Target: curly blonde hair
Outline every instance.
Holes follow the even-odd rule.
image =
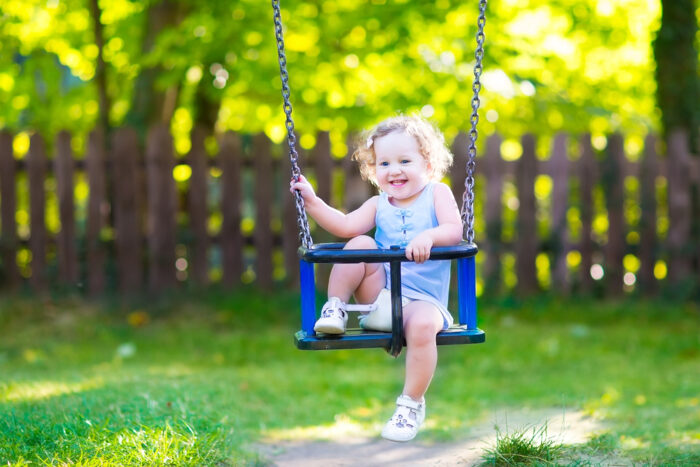
[[[453,162],[453,155],[446,146],[444,136],[436,126],[422,117],[416,116],[406,116],[400,115],[386,119],[371,129],[363,133],[355,151],[351,158],[358,162],[361,175],[363,179],[377,185],[376,176],[376,159],[374,149],[375,140],[394,132],[405,132],[415,138],[422,154],[431,167],[430,180],[440,180],[444,175]]]

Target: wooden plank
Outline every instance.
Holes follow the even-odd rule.
[[[554,140],[550,162],[550,172],[553,184],[552,192],[550,245],[552,256],[551,262],[552,280],[552,290],[565,295],[568,291],[568,270],[567,263],[568,241],[567,211],[569,204],[569,161],[567,153],[568,135],[558,132]]]
[[[18,245],[17,234],[17,226],[15,214],[17,206],[16,168],[17,164],[14,158],[13,143],[13,136],[8,130],[1,130],[0,135],[0,221],[1,225],[0,238],[0,256],[3,266],[2,274],[0,278],[0,287],[11,290],[16,289],[20,282],[20,277],[16,261]]]
[[[486,148],[486,155],[481,165],[486,179],[486,194],[484,214],[486,219],[486,243],[484,248],[486,255],[484,266],[485,293],[492,294],[498,294],[502,289],[502,268],[501,264],[504,247],[502,240],[503,220],[503,208],[502,199],[504,182],[503,177],[503,161],[500,149],[502,142],[502,137],[495,132],[487,139]]]
[[[357,162],[352,160],[352,154],[354,153],[357,142],[357,138],[353,136],[349,136],[347,140],[348,154],[342,159],[341,166],[344,174],[345,182],[345,186],[343,204],[343,208],[345,212],[350,212],[360,207],[370,196],[370,182],[362,180]]]
[[[622,170],[625,157],[624,152],[624,142],[621,134],[615,133],[609,137],[602,166],[601,182],[604,190],[608,221],[607,242],[604,250],[605,262],[605,274],[604,278],[607,293],[614,296],[622,293],[623,279],[623,260],[625,253],[624,187],[624,176]]]
[[[57,237],[57,249],[59,278],[60,283],[67,286],[76,287],[78,282],[78,267],[76,241],[74,194],[74,164],[71,143],[71,136],[67,131],[62,131],[57,135],[56,146],[56,156],[54,166],[57,188],[60,223],[61,227]]]
[[[85,163],[89,187],[89,197],[87,210],[86,233],[86,255],[87,287],[88,295],[94,297],[104,292],[105,288],[105,268],[106,252],[101,240],[101,231],[107,224],[107,216],[109,212],[109,206],[106,199],[105,170],[105,150],[104,133],[98,129],[89,134]]]
[[[669,257],[668,270],[668,278],[671,285],[678,286],[683,282],[689,280],[692,267],[691,262],[693,246],[690,242],[691,238],[691,227],[692,203],[689,174],[690,168],[690,154],[687,135],[685,131],[677,130],[670,133],[667,144],[668,156],[668,199],[669,227],[666,242]]]
[[[46,265],[47,235],[45,221],[45,208],[46,204],[45,189],[47,157],[44,141],[40,134],[34,133],[30,139],[30,146],[27,158],[27,166],[29,186],[30,216],[30,234],[29,245],[32,255],[30,284],[35,291],[44,292],[47,288]]]
[[[115,241],[118,282],[118,287],[121,293],[133,293],[141,290],[144,276],[142,262],[143,249],[142,232],[142,202],[140,161],[142,157],[138,141],[138,136],[135,130],[131,128],[120,128],[113,133],[111,145],[112,149],[111,160],[114,171],[114,215]]]
[[[328,132],[322,131],[317,134],[316,146],[312,149],[311,161],[312,161],[317,184],[316,193],[320,198],[330,205],[332,205],[332,192],[333,160],[331,152],[331,146],[330,137]],[[332,242],[338,240],[337,238],[323,229],[319,228],[314,234],[314,242],[319,243]],[[304,161],[303,152],[300,152],[300,156],[299,160],[301,165]],[[317,277],[318,282],[324,283],[327,278]],[[326,269],[322,266],[316,271],[323,273]]]
[[[188,199],[188,206],[192,243],[189,250],[189,268],[191,272],[191,277],[194,283],[199,286],[206,286],[209,281],[209,268],[208,264],[209,238],[207,226],[208,215],[207,196],[208,191],[207,182],[207,156],[205,148],[205,139],[208,133],[206,129],[200,126],[195,126],[191,136],[191,150],[188,156],[188,161],[192,170],[189,182]]]
[[[288,183],[292,178],[291,163],[289,157],[288,143],[285,140],[281,164],[282,170],[281,180],[283,184],[282,197],[282,244],[286,277],[287,284],[294,287],[298,287],[299,283],[299,259],[297,253],[297,249],[300,245],[296,210],[294,196],[288,191]]]
[[[327,203],[331,203],[332,170],[333,162],[331,152],[330,134],[326,131],[322,131],[317,134],[316,144],[312,152],[312,159],[314,163],[315,172],[317,183],[317,195]]]
[[[167,126],[163,124],[157,124],[148,131],[146,149],[146,165],[148,200],[148,234],[149,256],[149,287],[152,292],[161,292],[174,287],[176,282],[175,269],[176,225],[176,189],[173,177],[174,157],[172,137]]]
[[[580,139],[581,156],[580,157],[578,167],[580,189],[579,193],[580,199],[580,204],[581,236],[579,246],[579,251],[581,255],[581,261],[579,271],[580,290],[584,293],[591,293],[593,290],[594,282],[590,272],[593,264],[594,245],[592,234],[592,228],[594,207],[593,202],[593,192],[598,176],[597,165],[590,134],[583,134]]]
[[[640,262],[640,269],[638,273],[638,288],[644,295],[652,295],[656,289],[656,282],[654,274],[654,269],[656,261],[657,237],[657,209],[656,190],[657,164],[656,139],[653,134],[648,134],[645,139],[643,156],[641,161],[639,177],[640,183],[640,203],[641,207],[639,256]]]
[[[242,198],[241,179],[241,171],[243,155],[240,136],[232,132],[227,132],[222,137],[220,143],[220,151],[218,155],[222,171],[221,203],[222,217],[222,225],[220,239],[223,273],[222,282],[225,287],[235,287],[240,285],[243,271],[243,241],[241,229],[242,214],[241,209]]]
[[[538,285],[536,273],[536,258],[538,251],[538,243],[536,225],[536,206],[534,190],[535,178],[538,170],[535,152],[535,137],[531,134],[527,134],[522,137],[522,144],[523,152],[516,166],[516,181],[519,203],[519,208],[517,216],[516,272],[518,281],[517,288],[518,292],[525,295],[535,293],[538,289]]]
[[[463,197],[465,190],[466,169],[468,154],[469,139],[466,133],[460,131],[456,136],[452,144],[451,149],[454,157],[452,166],[450,172],[451,189],[456,201],[461,208],[463,201]]]
[[[256,250],[256,278],[258,286],[265,290],[270,290],[272,286],[273,263],[272,259],[273,245],[273,237],[271,227],[271,208],[273,200],[273,188],[274,180],[272,170],[272,158],[270,150],[270,141],[263,133],[255,135],[253,142],[255,179],[255,187],[254,191],[256,212],[254,243]]]

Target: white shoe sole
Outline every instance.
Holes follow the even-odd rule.
[[[344,327],[338,327],[337,325],[321,323],[317,323],[314,327],[314,331],[323,333],[328,334],[344,334],[345,332]]]

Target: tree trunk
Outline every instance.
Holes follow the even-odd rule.
[[[654,43],[654,54],[656,62],[657,101],[662,113],[662,121],[664,130],[667,135],[673,130],[684,129],[689,131],[691,151],[696,153],[700,150],[698,140],[700,129],[700,78],[698,74],[698,54],[695,48],[695,42],[698,31],[698,23],[696,15],[696,0],[662,0],[662,22]]]
[[[90,0],[90,10],[93,21],[95,43],[98,49],[97,61],[95,75],[95,82],[97,87],[99,102],[99,126],[104,136],[103,140],[106,144],[110,141],[109,122],[109,112],[111,106],[107,90],[106,67],[103,54],[104,48],[104,41],[103,26],[101,22],[101,11],[98,0]]]
[[[169,124],[177,102],[177,88],[173,87],[167,90],[161,90],[156,87],[156,80],[161,71],[159,66],[143,67],[135,82],[132,106],[126,118],[127,125],[136,128],[143,140],[149,127],[157,123]],[[149,6],[142,49],[144,56],[153,50],[158,36],[163,30],[178,23],[182,15],[178,2],[171,0],[162,0]]]

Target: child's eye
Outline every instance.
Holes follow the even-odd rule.
[[[407,159],[404,159],[400,161],[402,162],[400,163],[405,164],[410,163],[411,161]]]
[[[385,167],[389,165],[388,162],[384,161],[382,162],[380,162],[379,165],[383,167]]]

